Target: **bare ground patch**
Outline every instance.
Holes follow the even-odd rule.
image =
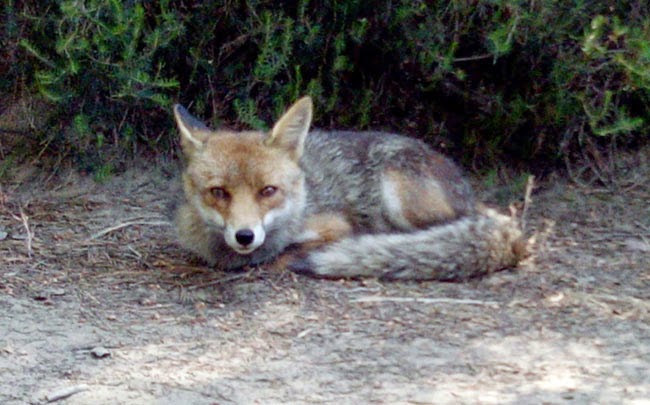
[[[296,276],[280,269],[258,268],[238,273],[216,273],[177,249],[164,212],[170,191],[169,182],[158,174],[132,171],[101,186],[73,175],[50,182],[3,186],[0,209],[0,325],[0,402],[8,404],[43,403],[49,398],[67,404],[392,403],[432,404],[457,403],[505,404],[538,403],[646,403],[650,395],[650,193],[647,179],[624,187],[618,192],[578,189],[562,181],[545,185],[535,194],[528,221],[531,232],[537,232],[537,255],[519,268],[467,283],[381,283],[374,281],[322,281]],[[103,347],[110,355],[98,359],[92,350]]]

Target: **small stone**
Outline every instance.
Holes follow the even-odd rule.
[[[107,349],[103,347],[99,346],[92,349],[90,352],[93,357],[99,359],[106,358],[111,356],[111,352]]]
[[[66,291],[63,289],[58,289],[58,288],[50,291],[50,295],[53,296],[62,296],[66,294]]]

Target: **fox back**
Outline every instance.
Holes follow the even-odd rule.
[[[403,232],[447,222],[472,213],[475,208],[475,202],[471,188],[464,179],[456,165],[420,141],[395,134],[376,132],[326,131],[312,131],[307,137],[301,164],[305,175],[308,192],[307,215],[325,212],[335,212],[345,217],[355,233]]]

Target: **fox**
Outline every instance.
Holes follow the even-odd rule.
[[[174,221],[178,240],[182,246],[215,268],[227,270],[274,262],[282,255],[291,254],[287,267],[292,272],[319,278],[353,278],[372,277],[382,280],[461,281],[515,266],[527,254],[523,234],[516,218],[483,207],[477,203],[473,190],[457,165],[422,141],[407,136],[383,132],[310,130],[313,112],[313,100],[306,96],[297,101],[275,122],[270,131],[235,131],[223,128],[214,131],[177,103],[173,109],[184,160],[182,175],[183,197],[176,210]]]

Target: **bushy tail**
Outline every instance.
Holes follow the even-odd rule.
[[[298,261],[290,265],[290,269],[298,273],[327,278],[342,278],[375,277],[386,280],[428,280],[457,281],[464,280],[514,266],[527,255],[527,243],[516,220],[491,210],[487,210],[479,214],[461,219],[446,225],[434,227],[412,233],[396,234],[372,234],[344,239],[308,255],[306,259]]]

